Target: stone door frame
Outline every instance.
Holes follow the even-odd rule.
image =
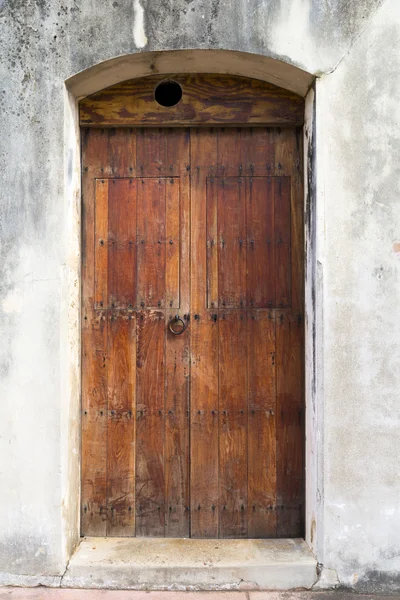
[[[318,279],[317,256],[317,212],[315,149],[316,130],[314,76],[291,65],[262,56],[223,50],[180,50],[174,51],[143,53],[118,57],[99,64],[65,80],[64,122],[65,222],[69,252],[66,265],[65,284],[62,297],[61,340],[62,354],[61,361],[62,395],[61,476],[63,499],[63,530],[62,535],[63,551],[68,558],[80,540],[79,516],[80,498],[80,399],[81,391],[80,338],[81,274],[81,164],[78,102],[84,97],[121,81],[153,74],[210,72],[251,77],[275,84],[305,97],[304,152],[305,195],[304,199],[305,243],[305,368],[306,390],[306,514],[305,539],[318,561],[322,563],[323,515],[322,447],[323,433],[323,407],[322,286]]]

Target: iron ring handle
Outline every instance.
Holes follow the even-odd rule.
[[[187,325],[179,315],[177,315],[172,319],[170,320],[169,325],[169,329],[172,334],[177,335],[181,335],[185,330],[187,326]],[[181,329],[177,330],[174,329],[173,324],[176,323],[181,323],[182,327]]]

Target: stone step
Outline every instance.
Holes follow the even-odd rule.
[[[316,562],[305,541],[292,539],[266,540],[217,540],[142,538],[84,538],[71,559],[62,581],[62,588],[87,588],[141,590],[281,590],[300,588],[309,589],[317,581]]]

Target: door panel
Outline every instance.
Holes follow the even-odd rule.
[[[219,177],[207,179],[207,308],[264,308],[289,307],[291,303],[291,228],[290,177]]]
[[[197,316],[196,324],[192,324],[192,357],[191,406],[201,405],[203,397],[207,398],[207,411],[218,415],[218,430],[208,424],[210,417],[201,411],[192,417],[191,432],[192,456],[200,444],[208,456],[215,453],[215,444],[218,437],[218,457],[206,473],[191,462],[191,506],[206,515],[218,510],[218,524],[213,518],[211,528],[202,527],[197,517],[192,537],[215,537],[217,528],[219,537],[270,537],[301,536],[303,531],[304,440],[303,417],[303,273],[299,258],[302,252],[302,206],[299,140],[294,131],[233,129],[191,130],[191,159],[196,169],[192,176],[192,227],[191,248],[196,260],[192,265],[192,309]],[[211,330],[214,335],[206,348],[206,333],[195,334],[203,322],[204,331]],[[209,494],[218,487],[218,506],[214,505],[217,493]],[[218,376],[210,364],[218,363]],[[202,483],[201,488],[195,484],[200,476]]]
[[[134,535],[135,529],[135,513],[134,509],[135,493],[135,420],[134,416],[136,379],[136,314],[127,314],[124,310],[111,313],[108,323],[108,408],[107,431],[107,503],[109,507],[106,534],[112,536],[125,536]]]
[[[86,535],[193,537],[295,537],[303,535],[304,493],[303,226],[300,142],[299,131],[266,128],[93,130],[83,132],[83,181],[82,458],[82,532]],[[184,332],[177,336],[169,329],[183,326]]]

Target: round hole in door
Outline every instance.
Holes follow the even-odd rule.
[[[182,97],[182,89],[180,85],[175,81],[171,80],[166,80],[168,81],[163,81],[158,84],[155,90],[155,98],[156,102],[162,106],[166,107],[170,107],[174,106],[179,103]]]

